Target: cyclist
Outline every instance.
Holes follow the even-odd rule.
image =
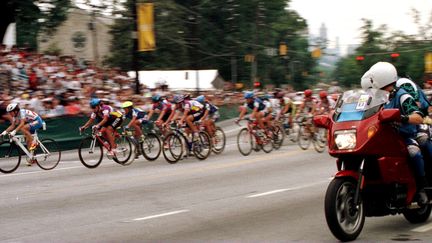
[[[320,99],[317,105],[317,109],[315,114],[321,115],[322,114],[329,114],[331,110],[335,107],[335,103],[333,99],[329,98],[329,97],[326,91],[320,91],[319,96]]]
[[[287,96],[286,98],[284,93],[280,91],[274,93],[275,98],[279,100],[280,107],[281,107],[279,112],[276,117],[276,120],[278,120],[286,114],[288,114],[288,127],[292,127],[293,117],[295,116],[296,112],[296,106],[292,100],[289,98]]]
[[[315,130],[312,124],[312,117],[316,110],[316,102],[314,98],[313,96],[312,98],[312,90],[308,89],[307,88],[304,92],[304,97],[303,102],[300,106],[298,111],[296,115],[297,118],[301,115],[303,115],[306,119],[306,124],[305,128],[309,130],[313,135],[315,131]]]
[[[246,101],[243,106],[240,107],[241,112],[236,122],[237,123],[245,116],[249,108],[252,112],[250,116],[256,120],[258,124],[258,127],[264,131],[266,131],[263,117],[264,118],[266,114],[266,106],[262,100],[254,97],[254,93],[250,91],[249,92],[245,92],[244,97]],[[265,134],[269,135],[268,133]]]
[[[185,121],[187,125],[190,128],[194,134],[193,138],[198,138],[198,129],[195,125],[194,122],[199,120],[203,117],[204,113],[205,110],[203,105],[197,101],[195,100],[185,100],[184,96],[182,95],[175,95],[173,98],[173,102],[175,105],[174,110],[176,110],[180,112],[184,112],[180,119],[179,124],[182,125]],[[172,112],[167,122],[171,121],[173,119],[174,115],[175,112]]]
[[[133,128],[134,130],[134,137],[141,142],[143,141],[143,135],[141,127],[141,124],[145,123],[148,121],[146,112],[145,112],[139,108],[135,107],[134,106],[133,102],[129,101],[127,101],[122,104],[122,108],[124,109],[126,118],[130,119],[130,121],[127,126],[126,124],[126,129]]]
[[[208,101],[204,95],[201,95],[196,98],[196,102],[197,101],[204,105],[204,107],[205,111],[203,117],[200,119],[202,120],[207,132],[208,132],[210,136],[213,136],[216,130],[215,122],[216,122],[219,117],[219,108]]]
[[[78,129],[81,131],[85,129],[91,125],[96,120],[98,123],[91,128],[96,129],[101,129],[104,138],[106,138],[112,150],[108,152],[110,156],[114,156],[114,153],[118,152],[117,150],[117,146],[114,140],[114,133],[115,129],[121,125],[123,121],[122,113],[113,109],[111,106],[103,104],[100,99],[96,98],[92,98],[90,101],[90,106],[93,110],[88,121],[81,127]]]
[[[10,114],[12,118],[12,122],[10,126],[0,134],[0,136],[4,136],[8,133],[13,136],[18,132],[16,131],[21,131],[24,135],[26,139],[27,146],[30,152],[34,151],[38,144],[33,141],[33,134],[39,129],[43,127],[43,121],[41,117],[36,113],[30,110],[26,109],[21,109],[17,103],[11,103],[6,107],[6,111]],[[27,162],[27,165],[31,166],[35,161]]]
[[[159,113],[159,115],[155,122],[158,126],[159,125],[166,123],[172,112],[172,105],[169,101],[165,99],[160,95],[156,95],[152,96],[152,107],[149,112],[148,117],[149,121],[152,117],[154,113]]]

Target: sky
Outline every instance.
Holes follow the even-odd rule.
[[[407,34],[417,34],[417,28],[415,24],[411,13],[413,8],[421,12],[421,24],[424,25],[429,20],[432,12],[432,0],[292,0],[288,8],[298,12],[300,16],[307,20],[310,34],[318,36],[320,26],[324,23],[327,28],[327,37],[329,40],[329,46],[334,47],[336,37],[339,37],[339,43],[342,54],[346,54],[347,47],[351,44],[358,44],[361,42],[360,35],[360,27],[363,25],[362,18],[371,19],[375,30],[381,25],[386,24],[391,31],[395,31],[400,30]]]

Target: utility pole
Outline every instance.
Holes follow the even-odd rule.
[[[199,31],[199,0],[189,0],[191,10],[188,14],[189,26],[189,35],[188,42],[190,45],[189,49],[189,53],[191,68],[196,71],[196,95],[198,96],[200,93],[199,70],[200,66],[199,64],[200,56],[198,51],[200,46]]]
[[[139,74],[138,69],[138,57],[137,53],[138,45],[138,35],[137,30],[138,32],[137,23],[137,2],[136,0],[132,0],[132,9],[131,7],[132,12],[131,14],[133,22],[132,41],[133,41],[132,50],[132,68],[135,72],[135,94],[139,94],[140,92]]]

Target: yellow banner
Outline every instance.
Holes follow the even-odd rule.
[[[425,54],[425,73],[432,73],[432,52],[429,52]]]
[[[153,3],[138,3],[137,5],[137,9],[138,43],[138,51],[151,51],[155,50],[156,45],[155,45],[154,22],[153,7]]]

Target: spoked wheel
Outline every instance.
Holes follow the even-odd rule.
[[[273,136],[273,146],[276,150],[280,148],[283,144],[285,136],[285,134],[281,126],[275,126],[272,132]]]
[[[298,143],[301,149],[306,150],[309,148],[311,141],[311,136],[309,131],[305,131],[305,127],[302,126],[299,130],[298,141]]]
[[[260,139],[261,139],[262,144],[260,144],[261,148],[265,153],[269,153],[273,150],[274,146],[273,141],[272,139],[267,137],[267,136],[263,134]]]
[[[217,154],[218,154],[222,153],[225,147],[226,141],[226,137],[224,132],[221,127],[216,127],[216,130],[214,135],[212,138],[212,151]]]
[[[252,134],[250,134],[247,128],[242,128],[238,134],[237,137],[237,145],[240,153],[245,156],[249,155],[252,151],[253,147],[253,138]]]
[[[132,163],[133,159],[131,159],[133,150],[132,149],[132,144],[128,136],[120,136],[115,138],[115,144],[117,144],[116,152],[114,158],[113,156],[113,160],[119,164],[124,165],[128,165]]]
[[[203,160],[207,158],[210,154],[212,150],[212,146],[210,136],[205,132],[201,131],[200,133],[199,131],[199,136],[198,140],[193,142],[193,147],[192,147],[194,155],[200,160]]]
[[[0,143],[0,171],[3,173],[11,173],[15,171],[19,166],[21,161],[21,153],[18,147],[15,143],[11,143],[8,141],[4,141]]]
[[[162,149],[164,157],[167,161],[169,163],[173,164],[178,162],[182,157],[184,151],[183,148],[183,143],[181,137],[173,133],[171,133],[166,136],[163,142],[163,147]]]
[[[341,241],[351,241],[356,239],[361,232],[365,221],[365,214],[362,200],[360,195],[358,207],[354,202],[354,198],[356,189],[356,183],[348,178],[336,178],[329,184],[325,198],[325,214],[327,223],[329,228],[335,237]]]
[[[83,139],[82,140],[79,147],[78,152],[80,160],[83,165],[88,168],[96,168],[102,162],[103,156],[103,149],[101,144],[96,140],[91,137],[87,137]]]
[[[148,133],[145,137],[143,142],[141,144],[141,150],[143,153],[143,155],[147,160],[152,161],[156,160],[159,156],[162,150],[161,146],[161,142],[159,138],[156,134],[152,133]]]
[[[42,169],[46,170],[50,170],[56,167],[60,161],[61,157],[61,152],[57,143],[57,142],[52,139],[47,138],[42,140],[41,139],[41,144],[38,145],[34,153],[37,165]]]

